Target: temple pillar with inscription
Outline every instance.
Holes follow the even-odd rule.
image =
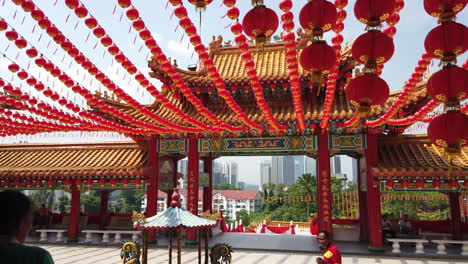
[[[213,157],[205,157],[203,164],[204,168],[203,172],[208,174],[208,186],[204,187],[203,190],[203,207],[202,211],[204,212],[208,211],[212,214],[212,201],[213,181],[213,173],[212,175],[213,167]]]
[[[330,158],[330,152],[328,144],[328,133],[321,133],[318,135],[318,139],[319,144],[317,162],[317,187],[318,215],[318,219],[319,231],[328,231],[332,238],[332,215],[331,198],[332,200],[331,191],[331,181]]]
[[[381,211],[380,189],[379,182],[374,180],[373,168],[377,165],[378,159],[377,140],[377,136],[373,135],[367,134],[367,148],[365,151],[366,174],[367,196],[367,208],[368,214],[367,214],[369,230],[369,251],[374,252],[384,252],[383,241]]]
[[[80,191],[75,183],[74,182],[71,186],[71,199],[70,218],[68,234],[68,242],[78,242],[79,221],[80,213]]]
[[[151,217],[157,214],[158,183],[159,175],[159,154],[157,150],[157,146],[158,140],[157,136],[151,136],[149,141],[148,150],[148,162],[149,168],[146,176],[149,181],[147,188],[147,196],[146,213],[145,211],[146,217]],[[148,238],[150,243],[155,243],[156,233],[153,229],[148,232]]]
[[[198,143],[198,139],[194,138],[190,138],[188,145],[188,180],[187,203],[187,210],[193,214],[198,216],[198,203],[199,181],[199,160]],[[197,244],[197,234],[196,229],[188,228],[186,234],[186,244]]]
[[[106,222],[108,214],[108,209],[109,195],[109,191],[105,190],[101,191],[100,194],[101,198],[100,203],[100,214],[99,229],[104,229],[105,225],[106,227]]]
[[[451,224],[452,230],[452,239],[455,240],[462,240],[462,235],[461,220],[460,199],[460,192],[449,192],[448,195],[450,207]]]

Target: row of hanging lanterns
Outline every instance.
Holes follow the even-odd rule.
[[[378,76],[378,67],[386,62],[393,56],[394,50],[393,40],[386,34],[381,31],[382,23],[386,21],[395,11],[395,0],[378,1],[370,0],[357,0],[354,7],[354,14],[359,21],[365,24],[367,32],[358,37],[353,44],[351,51],[354,59],[359,63],[364,65],[364,74],[358,76],[351,80],[346,90],[346,94],[349,101],[357,106],[357,117],[365,117],[371,112],[371,106],[384,104],[388,99],[390,90],[388,85],[385,80]]]
[[[391,188],[395,187],[397,183],[398,183],[401,188],[406,189],[410,188],[413,186],[419,189],[427,188],[427,182],[424,180],[417,180],[413,182],[414,181],[406,180],[401,180],[397,181],[393,180],[388,180],[384,183],[386,187]],[[447,181],[447,185],[452,189],[457,189],[460,185],[458,180],[453,179]],[[443,181],[439,180],[432,180],[431,183],[432,188],[436,189],[440,189],[441,186],[442,188]],[[468,187],[468,180],[466,180],[461,184],[465,187]]]
[[[460,108],[460,101],[468,98],[468,71],[456,65],[456,58],[468,49],[468,28],[464,25],[454,21],[456,14],[462,10],[467,4],[467,0],[424,0],[424,7],[427,13],[432,16],[437,17],[440,25],[430,31],[426,37],[425,42],[425,48],[427,52],[440,60],[443,68],[431,76],[427,83],[427,91],[429,96],[444,103],[444,113],[434,118],[430,123],[428,127],[428,136],[435,145],[444,148],[446,154],[450,160],[449,173],[450,175],[452,164],[452,160],[460,154],[463,147],[468,145],[468,115],[462,112]]]

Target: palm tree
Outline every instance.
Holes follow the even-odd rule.
[[[316,177],[311,174],[308,173],[304,174],[298,178],[297,183],[298,184],[303,188],[304,192],[306,195],[311,197],[315,194],[317,185],[316,182]],[[310,215],[310,203],[306,201],[307,207],[307,217],[311,216]]]

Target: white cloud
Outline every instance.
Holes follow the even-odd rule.
[[[173,40],[169,40],[168,45],[168,49],[172,52],[182,55],[187,55],[191,56],[193,54],[194,50],[193,46],[188,42],[188,40],[182,42]]]

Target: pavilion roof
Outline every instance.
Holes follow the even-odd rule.
[[[112,143],[70,144],[30,144],[0,145],[0,177],[55,177],[59,178],[66,177],[75,177],[79,178],[96,177],[143,176],[145,167],[147,163],[147,152],[146,147],[132,142],[110,142]]]
[[[436,178],[440,179],[447,178],[451,161],[444,155],[443,149],[434,145],[426,135],[401,135],[399,136],[381,136],[378,140],[378,152],[379,160],[378,164],[374,170],[376,177],[380,179],[397,179],[401,177],[418,178],[431,179]],[[452,177],[468,179],[468,147],[461,150],[461,155],[453,160],[452,171],[450,175]]]

